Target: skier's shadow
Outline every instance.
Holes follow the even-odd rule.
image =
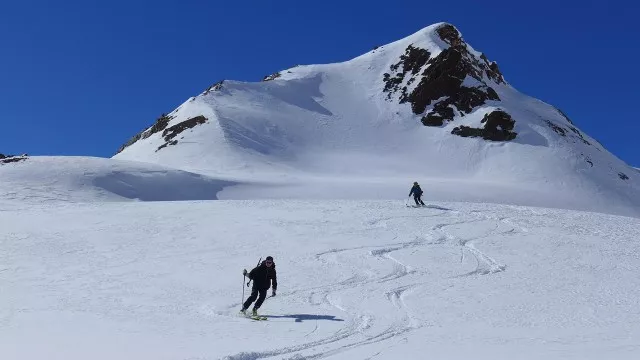
[[[419,206],[407,204],[406,206],[410,208],[427,209],[433,209],[445,211],[453,211],[453,209],[448,208],[439,206],[437,205],[431,205]]]
[[[344,320],[331,315],[323,315],[301,314],[292,314],[288,315],[264,315],[268,318],[281,319],[295,319],[295,322],[311,321],[315,320],[338,321],[344,321]]]
[[[427,205],[422,208],[425,208],[434,209],[446,211],[452,211],[453,209],[443,207],[436,205]]]

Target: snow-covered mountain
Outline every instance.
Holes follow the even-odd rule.
[[[439,23],[401,40],[343,63],[297,67],[268,76],[263,83],[222,82],[188,101],[131,140],[113,159],[0,155],[0,360],[154,359],[419,359],[427,357],[437,359],[637,359],[640,355],[640,254],[639,171],[617,159],[555,108],[518,92],[508,84],[496,65],[467,45],[453,26]],[[270,254],[278,264],[278,292],[259,308],[268,321],[256,323],[237,314],[249,291],[241,271]],[[415,208],[402,203],[413,180],[422,182],[428,206]],[[544,206],[632,215],[638,218],[550,208]],[[532,208],[481,202],[538,205]],[[272,200],[238,200],[265,196]],[[359,200],[319,200],[351,197]]]
[[[373,197],[399,198],[414,179],[422,183],[427,197],[438,200],[483,201],[604,211],[636,215],[640,206],[640,175],[582,131],[559,109],[519,92],[508,83],[496,64],[467,44],[453,25],[439,23],[346,62],[321,65],[298,66],[275,73],[256,83],[221,81],[158,119],[155,124],[134,137],[121,148],[114,158],[150,162],[194,172],[236,179],[286,181],[276,196],[297,197],[360,197],[359,189],[391,183],[384,189],[377,188]],[[254,187],[254,191],[245,191],[239,196],[272,197],[274,188]]]

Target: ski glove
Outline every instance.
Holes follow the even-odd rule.
[[[245,268],[243,271],[243,275],[246,276],[248,272],[247,271]]]
[[[276,295],[276,290],[272,290],[272,297],[275,297]]]

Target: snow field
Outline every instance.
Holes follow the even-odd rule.
[[[402,201],[326,201],[265,200],[252,201],[74,204],[59,206],[29,206],[2,212],[0,267],[0,359],[284,359],[447,358],[590,359],[635,359],[640,353],[640,281],[637,276],[640,247],[635,239],[640,227],[638,219],[591,213],[487,204],[429,203],[427,208],[406,207]],[[241,272],[269,254],[276,258],[279,286],[277,297],[267,299],[261,310],[270,320],[257,323],[237,316],[244,288]]]

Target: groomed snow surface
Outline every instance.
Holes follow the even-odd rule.
[[[500,205],[432,202],[425,208],[406,207],[403,201],[353,201],[240,200],[223,201],[73,203],[50,205],[21,204],[19,209],[1,209],[0,246],[0,359],[191,359],[509,359],[637,359],[640,355],[639,219],[593,213]],[[275,257],[280,287],[276,297],[267,299],[261,310],[269,321],[257,322],[237,316],[243,294],[248,295],[241,272],[269,254]]]

